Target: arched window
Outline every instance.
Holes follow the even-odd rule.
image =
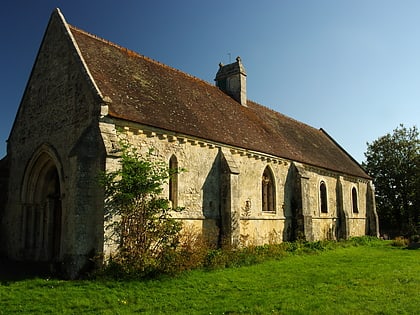
[[[174,208],[178,206],[178,163],[177,159],[175,155],[172,155],[169,161],[169,166],[171,177],[170,175],[169,182],[169,199],[172,203],[172,207]]]
[[[352,205],[353,213],[357,213],[359,212],[358,205],[358,196],[357,191],[355,187],[353,187],[352,190]]]
[[[267,211],[274,212],[275,210],[275,190],[274,177],[272,172],[268,166],[267,166],[264,171],[262,177],[262,211]]]
[[[326,213],[328,212],[327,191],[326,185],[324,181],[321,181],[320,186],[320,205],[321,211],[322,213]]]

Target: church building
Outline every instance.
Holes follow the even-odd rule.
[[[0,220],[1,253],[14,260],[60,265],[69,277],[76,277],[93,256],[110,253],[112,245],[105,242],[104,217],[104,196],[97,175],[106,170],[114,170],[119,164],[119,137],[123,136],[142,153],[153,147],[157,158],[172,168],[181,168],[187,170],[176,175],[163,190],[173,206],[186,207],[177,217],[216,245],[222,240],[233,246],[289,241],[300,239],[311,241],[327,239],[344,239],[355,236],[379,234],[372,180],[356,161],[322,129],[316,129],[247,99],[246,71],[239,56],[232,64],[215,66],[215,84],[211,84],[69,25],[57,8],[51,16],[17,113],[7,144],[7,155],[0,163]]]

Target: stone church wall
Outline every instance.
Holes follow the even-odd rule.
[[[303,196],[296,196],[294,189],[297,181],[292,171],[293,162],[255,152],[251,152],[199,139],[173,134],[149,127],[117,120],[104,120],[100,125],[108,154],[107,169],[118,167],[118,158],[115,154],[118,142],[116,129],[123,130],[120,136],[126,137],[132,145],[144,152],[153,147],[157,159],[168,162],[172,155],[176,157],[179,167],[186,170],[179,175],[178,184],[178,206],[185,207],[185,211],[177,217],[204,234],[213,244],[219,244],[223,226],[223,168],[220,154],[225,158],[238,175],[237,191],[232,192],[233,197],[231,233],[241,244],[260,244],[294,240],[298,234],[292,230],[297,228],[299,213],[293,213],[293,198],[305,199],[306,204],[310,205],[305,217],[310,218],[312,234],[306,236],[308,240],[334,239],[351,236],[364,235],[366,203],[366,182],[353,178],[347,179],[338,174],[303,165],[308,181],[306,190],[302,192]],[[267,166],[273,173],[275,184],[275,211],[262,211],[261,177]],[[322,213],[320,203],[320,182],[326,183],[328,207],[327,213]],[[359,213],[352,213],[351,188],[356,186],[358,193]],[[339,213],[338,208],[343,207],[346,216]],[[169,196],[168,188],[165,186],[164,195]],[[349,232],[338,232],[340,228]]]
[[[252,154],[239,151],[234,151],[233,156],[238,166],[240,182],[239,199],[239,210],[241,214],[241,235],[245,244],[262,244],[270,242],[281,242],[284,238],[285,226],[288,222],[290,218],[289,200],[285,200],[287,187],[286,180],[290,163],[282,160],[256,154]],[[262,209],[262,203],[261,182],[263,171],[267,167],[271,170],[274,178],[275,196],[275,205],[273,211],[264,212]]]
[[[349,179],[344,182],[343,188],[343,192],[344,206],[347,211],[349,215],[349,237],[356,236],[364,235],[366,230],[367,213],[369,210],[370,205],[368,203],[367,197],[369,192],[367,188],[369,183],[365,180]],[[358,194],[357,207],[358,212],[354,212],[353,208],[352,197],[352,189],[355,188]]]
[[[103,217],[101,213],[102,204],[101,195],[95,178],[99,168],[102,167],[103,151],[97,122],[100,114],[99,96],[94,94],[87,74],[83,72],[80,61],[66,33],[57,29],[65,26],[54,17],[49,25],[28,83],[8,143],[8,157],[10,161],[10,173],[9,190],[14,192],[10,196],[3,224],[8,233],[8,254],[11,259],[42,260],[45,249],[41,246],[47,230],[35,232],[33,243],[28,250],[26,242],[28,225],[39,226],[43,217],[43,206],[31,196],[25,196],[23,184],[31,171],[29,165],[36,167],[35,154],[49,156],[57,169],[59,179],[61,210],[59,251],[52,260],[56,262],[65,261],[71,270],[65,271],[70,273],[78,271],[89,254],[102,246],[102,229],[97,229],[102,225]],[[32,218],[35,222],[27,222],[27,211],[33,211]]]
[[[336,190],[337,182],[336,177],[323,173],[318,173],[317,170],[311,170],[310,183],[310,190],[308,193],[308,198],[310,199],[312,220],[313,224],[313,234],[314,240],[327,239],[334,239],[335,235],[337,212]],[[321,181],[325,183],[327,190],[327,213],[323,213],[321,210],[320,199],[320,185]]]
[[[212,243],[217,243],[218,227],[220,216],[220,185],[219,181],[220,169],[218,158],[218,149],[213,144],[174,135],[163,134],[158,130],[151,128],[144,130],[137,125],[124,122],[116,128],[125,129],[122,135],[117,136],[116,129],[113,123],[101,122],[101,128],[105,145],[109,153],[106,164],[108,171],[119,167],[118,157],[115,153],[118,143],[118,137],[126,137],[134,147],[138,149],[140,153],[145,154],[150,149],[154,149],[153,153],[158,160],[168,162],[173,155],[177,158],[179,169],[185,169],[178,176],[178,206],[186,209],[179,214],[173,214],[196,229],[202,231]],[[168,187],[164,187],[164,197],[169,197]]]
[[[55,14],[50,21],[24,94],[8,141],[7,156],[7,174],[1,175],[2,185],[8,180],[7,195],[0,196],[0,206],[7,201],[6,209],[0,209],[1,234],[6,254],[11,259],[44,262],[73,278],[88,265],[93,257],[103,251],[108,255],[114,248],[112,244],[104,243],[104,195],[98,181],[98,172],[105,170],[112,170],[118,167],[118,129],[134,146],[144,153],[153,147],[156,158],[167,163],[175,158],[179,167],[186,170],[178,174],[177,205],[186,209],[175,216],[201,233],[213,244],[245,245],[294,240],[301,237],[309,241],[363,235],[368,231],[377,231],[377,216],[375,219],[373,188],[368,180],[354,178],[264,154],[154,128],[108,117],[109,98],[101,95],[90,76],[72,40],[71,34],[60,14]],[[320,182],[326,185],[326,200],[328,211],[321,212]],[[357,191],[357,211],[354,211],[353,190]],[[165,187],[163,194],[169,197],[169,187]],[[371,221],[368,229],[366,222],[368,212]],[[270,182],[270,193],[265,189]]]

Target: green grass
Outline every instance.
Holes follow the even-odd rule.
[[[164,277],[155,280],[133,281],[120,281],[102,280],[68,281],[38,279],[4,282],[0,285],[0,314],[131,314],[135,313],[148,314],[420,314],[420,250],[408,250],[390,246],[388,242],[379,242],[375,244],[354,246],[321,251],[316,254],[289,255],[278,260],[271,260],[255,265],[237,268],[228,268],[209,271],[197,270],[184,273],[174,278]]]

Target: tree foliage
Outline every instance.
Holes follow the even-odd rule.
[[[420,146],[419,133],[417,127],[407,128],[401,124],[393,132],[379,138],[371,143],[368,143],[367,152],[365,153],[366,161],[364,165],[369,175],[373,177],[376,193],[377,209],[382,232],[386,232],[402,234],[408,234],[419,233],[418,229],[420,224],[419,220],[420,206],[419,200],[420,188],[420,175],[419,171],[420,153]]]
[[[117,265],[124,273],[136,273],[141,276],[156,271],[162,272],[165,267],[163,261],[170,251],[174,251],[179,243],[181,223],[171,216],[171,211],[181,209],[171,209],[168,199],[162,197],[163,186],[177,170],[170,170],[166,164],[153,158],[153,149],[143,156],[125,140],[120,142],[122,154],[120,160],[120,168],[103,174],[101,181],[105,191],[105,224],[109,241],[113,241],[117,247],[116,253],[112,258],[111,264]]]

